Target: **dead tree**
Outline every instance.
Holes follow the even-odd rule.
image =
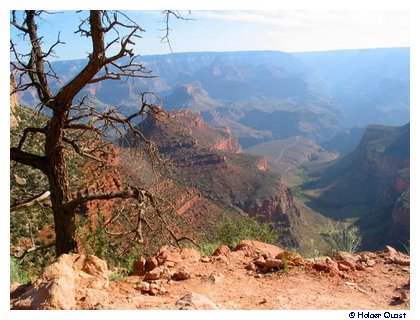
[[[51,198],[51,204],[54,217],[56,255],[77,251],[75,215],[76,208],[89,201],[119,198],[135,198],[141,203],[153,200],[153,195],[139,187],[127,187],[123,190],[107,193],[94,193],[88,194],[70,189],[68,170],[66,162],[66,150],[71,149],[80,156],[102,161],[100,149],[109,144],[102,139],[111,128],[117,131],[129,130],[151,148],[154,147],[133,124],[134,120],[161,110],[155,105],[148,102],[147,93],[141,95],[138,111],[125,117],[114,109],[101,110],[89,103],[87,97],[78,100],[77,96],[86,85],[107,80],[118,80],[129,77],[152,77],[145,70],[144,66],[136,61],[133,51],[134,40],[139,38],[143,29],[135,22],[127,17],[124,13],[92,10],[87,18],[81,20],[76,33],[91,39],[91,49],[85,66],[75,77],[60,87],[56,94],[52,91],[50,82],[58,79],[49,60],[54,54],[54,49],[62,43],[58,34],[57,41],[47,48],[43,48],[42,36],[38,34],[38,21],[43,14],[49,14],[49,12],[28,10],[23,12],[12,11],[10,23],[30,45],[30,53],[20,53],[14,40],[10,40],[10,49],[13,56],[11,66],[17,79],[16,91],[35,90],[40,103],[40,108],[48,109],[51,115],[45,127],[26,127],[17,146],[10,148],[10,159],[39,170],[47,176]],[[43,155],[30,153],[24,150],[25,142],[29,134],[44,135]],[[114,54],[110,54],[111,49],[115,52],[115,47],[119,48]]]

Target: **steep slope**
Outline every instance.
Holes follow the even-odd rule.
[[[261,158],[239,153],[239,145],[228,129],[208,126],[197,114],[185,110],[181,110],[170,114],[170,118],[164,118],[159,121],[149,118],[142,122],[139,127],[148,139],[154,142],[162,156],[169,159],[170,166],[168,177],[182,186],[198,190],[201,196],[216,204],[225,211],[242,211],[254,216],[261,216],[262,220],[281,224],[285,228],[287,237],[282,240],[284,244],[295,247],[299,244],[291,229],[291,225],[298,225],[300,213],[294,204],[290,190],[285,186],[279,176],[267,171],[266,163]],[[136,175],[141,179],[142,170]]]
[[[356,220],[364,234],[364,247],[369,248],[378,248],[385,243],[392,244],[401,248],[409,240],[409,194],[410,152],[410,126],[408,124],[400,127],[380,126],[369,126],[355,151],[334,162],[325,169],[317,173],[318,180],[306,186],[306,194],[313,199],[310,205],[329,216],[342,219],[351,218]]]

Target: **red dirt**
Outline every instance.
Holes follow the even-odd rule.
[[[191,273],[191,279],[178,281],[163,279],[149,281],[165,291],[155,295],[143,294],[139,288],[144,276],[130,276],[120,281],[112,281],[109,287],[101,292],[87,291],[78,295],[77,309],[180,309],[176,302],[187,293],[195,292],[205,296],[215,303],[218,309],[280,309],[284,310],[311,309],[409,309],[410,267],[390,262],[389,257],[379,254],[375,257],[375,265],[359,271],[333,272],[320,272],[313,269],[313,261],[303,261],[303,266],[295,266],[287,270],[272,271],[264,274],[257,271],[251,271],[244,268],[261,253],[257,250],[239,250],[211,257],[208,262],[194,260],[187,257],[167,265],[178,270],[181,266]],[[192,306],[187,309],[196,308]]]

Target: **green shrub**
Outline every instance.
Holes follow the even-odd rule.
[[[326,233],[321,234],[321,235],[328,245],[332,254],[338,251],[345,251],[350,253],[354,253],[360,247],[361,243],[361,236],[358,227],[354,225],[346,225],[342,223],[337,223],[332,225]]]
[[[23,269],[19,262],[19,261],[14,258],[10,258],[10,281],[11,283],[16,282],[23,284],[29,283],[31,281],[27,273]]]
[[[208,233],[202,244],[201,242],[202,253],[208,255],[212,253],[218,246],[225,245],[234,248],[243,240],[256,240],[268,243],[276,243],[279,237],[279,229],[275,227],[272,223],[266,222],[260,223],[257,217],[250,217],[246,215],[241,215],[237,213],[225,213],[209,222]]]

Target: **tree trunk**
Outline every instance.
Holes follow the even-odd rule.
[[[55,207],[53,204],[53,210],[55,225],[55,230],[56,238],[55,243],[56,255],[57,257],[63,254],[73,252],[77,252],[77,242],[75,236],[75,214],[58,203]]]
[[[49,161],[47,173],[51,194],[52,209],[54,217],[56,240],[56,256],[66,253],[77,252],[77,244],[75,234],[76,227],[75,224],[75,215],[72,209],[69,209],[67,205],[71,199],[71,192],[69,186],[67,169],[64,150],[62,143],[64,132],[64,128],[65,108],[57,108],[54,112],[52,117],[48,125],[48,132],[46,136],[45,151],[47,157]]]

